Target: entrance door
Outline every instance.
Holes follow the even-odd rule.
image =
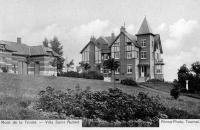
[[[38,61],[37,63],[36,61],[34,69],[34,73],[35,75],[39,75],[39,70],[40,72],[39,68],[40,68]]]
[[[145,67],[143,66],[141,66],[141,77],[144,77]]]

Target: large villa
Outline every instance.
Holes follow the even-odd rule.
[[[113,32],[110,36],[103,37],[105,36],[101,36],[96,39],[93,35],[90,40],[83,48],[80,53],[82,54],[82,62],[87,63],[91,66],[90,70],[97,71],[101,72],[106,78],[110,74],[109,70],[104,69],[103,64],[104,61],[111,57],[120,62],[120,66],[115,73],[116,74],[115,78],[116,82],[126,78],[131,78],[139,82],[145,81],[149,79],[164,79],[163,72],[163,67],[164,63],[161,57],[163,52],[160,35],[153,32],[146,18],[145,17],[136,35],[134,35],[127,32],[125,27],[123,25],[120,29],[120,33],[116,36]],[[110,75],[110,76],[113,81],[113,76]]]

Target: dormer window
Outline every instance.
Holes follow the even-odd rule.
[[[141,47],[146,47],[146,39],[142,39],[141,42]]]
[[[0,52],[4,52],[5,50],[5,49],[4,45],[0,45]]]

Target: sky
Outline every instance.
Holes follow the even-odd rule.
[[[164,70],[164,80],[171,81],[176,78],[178,69],[181,65],[185,64],[189,67],[194,61],[200,61],[200,56],[198,53],[200,50],[200,1],[198,0],[0,0],[0,40],[16,41],[17,37],[21,37],[23,43],[30,45],[40,45],[45,37],[50,40],[56,35],[62,44],[64,49],[64,57],[66,57],[69,62],[72,58],[77,64],[81,59],[80,51],[89,41],[90,38],[93,34],[95,37],[104,36],[109,36],[113,32],[118,35],[120,27],[125,24],[126,30],[133,35],[137,33],[137,32],[145,15],[152,29],[155,34],[160,34],[164,53],[162,57],[163,57],[165,63]]]

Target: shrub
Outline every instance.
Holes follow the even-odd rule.
[[[133,86],[137,86],[137,84],[133,79],[129,78],[126,79],[122,80],[121,79],[121,84],[126,85]]]
[[[78,72],[71,71],[67,72],[64,72],[58,76],[69,77],[78,77],[79,75],[79,73]]]
[[[104,79],[103,75],[95,71],[92,71],[80,73],[72,71],[68,71],[70,72],[65,72],[59,75],[59,76],[68,77],[83,78],[90,79],[94,79],[103,80]]]
[[[174,88],[170,91],[170,95],[175,99],[179,99],[178,98],[180,94],[180,93],[179,89]]]
[[[147,82],[157,83],[164,82],[164,79],[151,79],[147,80]]]
[[[183,93],[187,93],[188,91],[184,88],[183,88],[179,90],[181,91],[179,92]]]
[[[172,90],[171,88],[170,94],[174,99],[178,99],[179,95],[180,95],[181,87],[180,83],[175,81],[173,83],[174,86]]]
[[[174,108],[169,108],[165,110],[165,112],[168,116],[169,119],[199,119],[199,116],[195,115],[192,115],[187,112],[182,110],[178,110]]]
[[[76,85],[76,90],[71,90],[69,89],[64,92],[56,90],[50,87],[46,88],[46,90],[39,93],[39,99],[37,104],[37,108],[47,112],[55,113],[57,119],[65,119],[69,116],[75,118],[83,118],[83,126],[115,126],[113,127],[119,126],[123,127],[124,126],[132,126],[130,127],[137,126],[154,126],[158,127],[160,118],[164,119],[171,118],[180,118],[184,119],[191,118],[197,118],[198,116],[191,115],[184,111],[180,110],[175,110],[164,107],[160,102],[160,97],[149,97],[148,94],[141,92],[135,97],[135,96],[124,93],[119,89],[115,88],[115,89],[111,88],[106,91],[101,91],[93,92],[89,91],[89,89],[82,91],[79,85]]]
[[[99,73],[95,71],[91,71],[87,72],[84,72],[83,74],[83,78],[90,79],[96,79],[103,80],[104,79],[103,75],[102,75]]]
[[[106,122],[110,122],[107,125],[113,126],[112,122],[122,122],[115,125],[126,126],[131,126],[134,124],[140,126],[144,126],[140,124],[151,121],[148,119],[158,116],[160,112],[165,108],[159,103],[157,98],[148,97],[148,95],[144,93],[139,93],[137,97],[129,95],[123,92],[119,89],[110,89],[107,91],[96,92],[92,92],[87,90],[83,91],[79,89],[78,84],[75,91],[71,90],[67,90],[67,92],[63,92],[55,90],[49,86],[45,91],[40,92],[39,97],[40,97],[37,106],[37,108],[47,112],[55,112],[60,115],[64,114],[68,116],[73,115],[76,117],[83,117],[89,119],[96,119],[98,118]],[[138,124],[137,120],[139,119],[143,120]],[[94,125],[95,121],[90,121],[93,123],[89,126]],[[136,121],[135,123],[131,123],[130,120]]]
[[[31,103],[31,101],[29,100],[23,100],[18,103],[18,104],[20,107],[27,108]]]
[[[38,111],[34,110],[33,110],[19,106],[15,104],[5,104],[7,105],[3,105],[5,106],[1,108],[0,115],[0,120],[24,120],[24,119],[28,120],[35,119],[33,120],[40,119],[44,119],[43,115],[41,115]]]

